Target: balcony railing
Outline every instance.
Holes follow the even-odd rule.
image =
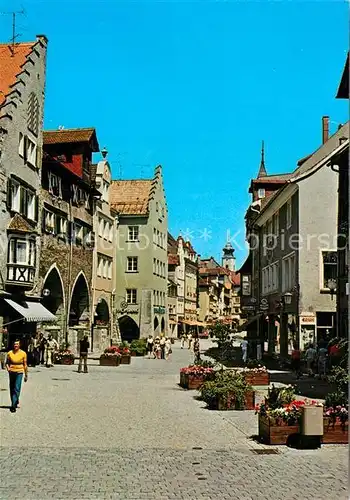
[[[15,285],[25,287],[32,287],[34,282],[35,276],[35,267],[26,265],[16,264],[7,264],[7,285]]]

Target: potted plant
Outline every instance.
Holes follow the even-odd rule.
[[[324,425],[323,444],[344,444],[348,443],[348,403],[346,395],[341,390],[327,395],[324,408]]]
[[[54,354],[54,362],[55,364],[68,365],[73,365],[75,360],[75,356],[69,348],[69,344],[64,344],[60,347],[59,351]]]
[[[248,384],[255,386],[261,386],[270,384],[270,375],[265,366],[262,365],[257,362],[248,362],[247,367],[243,369],[243,373],[245,377]]]
[[[181,368],[180,373],[180,386],[186,389],[192,390],[195,389],[199,389],[204,382],[206,380],[214,375],[214,369],[211,367],[207,367],[200,365],[191,365],[187,367]]]
[[[130,347],[130,355],[132,356],[136,356],[140,357],[145,355],[146,353],[146,339],[136,339],[131,342]]]
[[[130,364],[131,362],[131,355],[129,345],[127,342],[124,342],[118,346],[119,352],[121,356],[120,360],[120,364]]]
[[[205,381],[200,388],[201,395],[201,399],[207,403],[209,409],[222,410],[235,410],[254,409],[254,392],[251,386],[246,381],[244,376],[236,372],[229,370],[222,370],[215,373],[214,379]]]
[[[118,346],[112,346],[108,348],[104,350],[104,352],[100,357],[100,366],[119,366],[121,357]]]

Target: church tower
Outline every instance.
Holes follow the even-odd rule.
[[[234,255],[234,251],[235,251],[230,242],[228,241],[223,249],[222,266],[223,267],[231,271],[235,271],[235,261],[236,259]]]

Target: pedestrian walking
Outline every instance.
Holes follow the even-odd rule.
[[[46,344],[47,340],[44,336],[42,332],[39,333],[38,342],[39,354],[40,360],[40,364],[42,364],[42,366],[45,362],[45,358]]]
[[[242,351],[242,359],[245,364],[247,361],[248,342],[246,339],[245,339],[241,342],[240,346]]]
[[[82,340],[80,340],[79,353],[80,355],[78,369],[78,373],[82,373],[82,365],[84,362],[84,373],[88,373],[87,361],[88,353],[90,346],[87,335],[86,334]]]
[[[305,353],[307,365],[307,370],[309,375],[312,376],[314,375],[314,371],[315,363],[317,355],[316,349],[314,348],[313,344],[310,344]]]
[[[322,378],[326,377],[327,369],[327,363],[328,351],[326,347],[324,342],[320,342],[320,344],[318,352],[318,375]]]
[[[11,405],[10,412],[15,413],[19,405],[19,399],[20,395],[23,376],[24,373],[24,381],[26,382],[28,379],[27,354],[20,349],[20,343],[17,339],[13,345],[13,349],[7,353],[6,368],[9,374],[9,385],[10,391]]]
[[[49,367],[47,368],[53,367],[53,359],[55,351],[57,351],[59,347],[58,342],[53,338],[51,334],[49,334],[46,343],[46,367]]]
[[[165,345],[166,341],[164,336],[163,335],[160,339],[161,358],[161,359],[165,359]]]
[[[151,356],[153,352],[154,344],[154,340],[152,336],[153,335],[149,335],[148,339],[147,340],[146,350],[146,354],[148,354],[148,358],[151,358]]]
[[[295,344],[291,354],[291,367],[295,374],[297,379],[299,379],[301,375],[301,354],[300,350],[297,345],[298,344]]]
[[[185,345],[187,338],[187,336],[184,332],[181,337],[181,343],[180,345],[182,350],[185,346]]]
[[[154,354],[154,359],[160,359],[161,350],[160,345],[160,340],[159,336],[157,336],[154,342],[154,348],[153,352]]]
[[[165,358],[167,361],[172,353],[172,347],[171,340],[168,338],[166,338],[165,343]]]
[[[194,352],[194,364],[196,364],[200,362],[200,344],[198,336],[196,336],[194,340],[193,350]]]
[[[192,343],[192,335],[190,332],[187,336],[188,345],[188,349],[191,349]]]
[[[32,335],[29,342],[28,347],[28,356],[27,360],[28,362],[28,366],[32,366],[35,367],[37,363],[36,351],[37,349],[37,342],[36,335]]]

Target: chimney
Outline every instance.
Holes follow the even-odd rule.
[[[328,141],[329,137],[329,116],[323,116],[322,119],[322,144],[324,144]]]

